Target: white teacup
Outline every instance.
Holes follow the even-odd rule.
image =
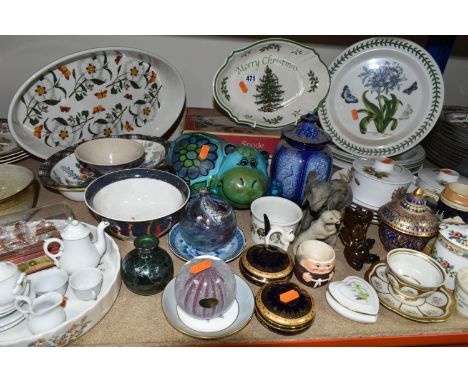
[[[37,273],[32,281],[32,288],[35,293],[37,297],[49,292],[57,292],[63,296],[66,292],[68,284],[68,274],[63,270],[59,268],[54,268]]]
[[[268,242],[285,250],[294,239],[294,233],[298,224],[302,218],[302,210],[298,205],[288,199],[272,196],[267,196],[256,199],[251,205],[251,238],[257,244],[265,244],[265,237],[264,214],[266,214],[270,222],[271,228]]]
[[[9,262],[0,262],[0,307],[4,307],[13,304],[15,300],[15,296],[22,290],[23,286],[23,281],[26,275],[19,270],[16,264]]]
[[[103,274],[99,269],[95,268],[84,268],[80,270],[73,273],[70,277],[69,282],[72,289],[75,295],[78,299],[86,301],[91,300],[96,300],[101,288],[103,279]]]

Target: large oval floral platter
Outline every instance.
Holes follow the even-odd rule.
[[[417,44],[406,40],[393,38],[372,38],[358,43],[348,48],[336,58],[329,68],[332,81],[328,97],[319,109],[319,115],[323,128],[332,136],[334,143],[342,149],[357,156],[368,157],[393,156],[406,151],[419,143],[432,129],[442,110],[444,94],[443,78],[437,64],[429,54]]]
[[[299,120],[301,115],[314,111],[326,96],[330,85],[330,77],[326,66],[314,49],[287,39],[268,39],[259,41],[246,47],[232,52],[215,75],[213,86],[216,101],[236,122],[256,127],[277,129],[295,123]]]
[[[113,239],[107,234],[105,234],[107,247],[105,252],[98,267],[103,273],[103,281],[101,289],[96,300],[86,301],[77,300],[69,286],[65,294],[66,300],[65,307],[66,321],[60,325],[45,332],[33,335],[27,328],[27,319],[16,326],[0,333],[0,346],[65,346],[74,341],[90,330],[102,319],[112,306],[118,295],[121,284],[120,267],[121,259],[119,249]],[[96,231],[96,227],[86,224],[95,237]],[[32,279],[38,274],[32,274],[27,277]]]
[[[23,148],[36,156],[44,159],[70,145],[97,137],[134,133],[160,137],[169,130],[182,112],[185,101],[185,91],[183,81],[176,69],[164,59],[140,50],[127,48],[114,47],[94,49],[76,53],[58,60],[41,69],[25,82],[16,93],[10,105],[8,119],[12,135]]]

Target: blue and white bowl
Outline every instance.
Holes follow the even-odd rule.
[[[123,240],[132,240],[141,235],[149,234],[160,236],[166,233],[178,220],[180,214],[190,197],[190,191],[188,185],[180,178],[170,173],[159,170],[135,168],[112,172],[96,179],[85,190],[85,202],[89,209],[102,221],[110,222],[108,229],[111,234]]]

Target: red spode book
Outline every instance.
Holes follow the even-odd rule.
[[[245,125],[238,124],[215,109],[203,108],[188,108],[185,125],[183,133],[198,132],[208,133],[218,137],[230,143],[235,144],[249,146],[259,150],[266,150],[271,156],[274,152],[275,148],[281,137],[281,129],[265,129],[255,128]]]

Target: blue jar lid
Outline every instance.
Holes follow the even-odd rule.
[[[301,117],[301,122],[297,125],[284,128],[282,132],[283,136],[289,140],[308,145],[324,145],[332,142],[331,136],[321,128],[318,126],[319,120],[317,116],[313,113],[309,113]]]

